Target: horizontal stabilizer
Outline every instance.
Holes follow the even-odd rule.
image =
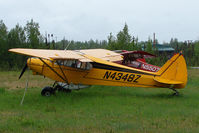
[[[156,81],[160,83],[169,84],[183,84],[183,82],[181,81],[177,81],[163,78],[159,77],[156,76],[154,79]]]

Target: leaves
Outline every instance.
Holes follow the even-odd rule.
[[[108,37],[108,48],[112,50],[134,50],[135,46],[134,48],[134,41],[129,33],[128,27],[129,26],[125,23],[124,27],[122,31],[119,31],[118,35],[117,33],[117,38],[115,38],[112,34],[111,32],[110,35]]]
[[[38,48],[38,45],[40,48],[40,43],[39,39],[40,37],[39,24],[33,21],[33,20],[32,18],[30,22],[28,21],[25,28],[26,33],[27,37],[27,42],[31,48]]]

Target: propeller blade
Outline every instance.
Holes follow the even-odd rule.
[[[19,79],[20,79],[26,70],[28,66],[27,64],[26,64],[23,69],[19,77]]]

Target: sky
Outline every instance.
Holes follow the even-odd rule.
[[[23,26],[32,19],[40,25],[40,31],[44,36],[46,32],[55,35],[59,41],[64,37],[68,40],[83,41],[87,41],[91,39],[96,40],[107,40],[108,35],[112,32],[115,37],[119,31],[123,29],[125,23],[128,25],[131,36],[138,37],[139,41],[147,41],[149,37],[153,39],[153,33],[156,33],[156,37],[160,43],[169,42],[171,38],[178,38],[179,41],[192,40],[199,40],[199,0],[0,0],[0,19],[5,23],[9,30],[14,27],[18,23]]]

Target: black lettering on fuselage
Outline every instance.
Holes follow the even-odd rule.
[[[111,72],[106,71],[106,72],[103,78],[109,79],[108,78],[110,77],[111,73]]]
[[[138,81],[137,80],[142,76],[140,75],[135,75],[137,76],[133,82],[137,83]]]
[[[125,82],[123,81],[138,83],[138,81],[141,77],[141,75],[133,74],[126,74],[119,72],[120,73],[115,72],[111,73],[113,72],[106,71],[104,75],[103,79],[113,80],[120,81]]]

